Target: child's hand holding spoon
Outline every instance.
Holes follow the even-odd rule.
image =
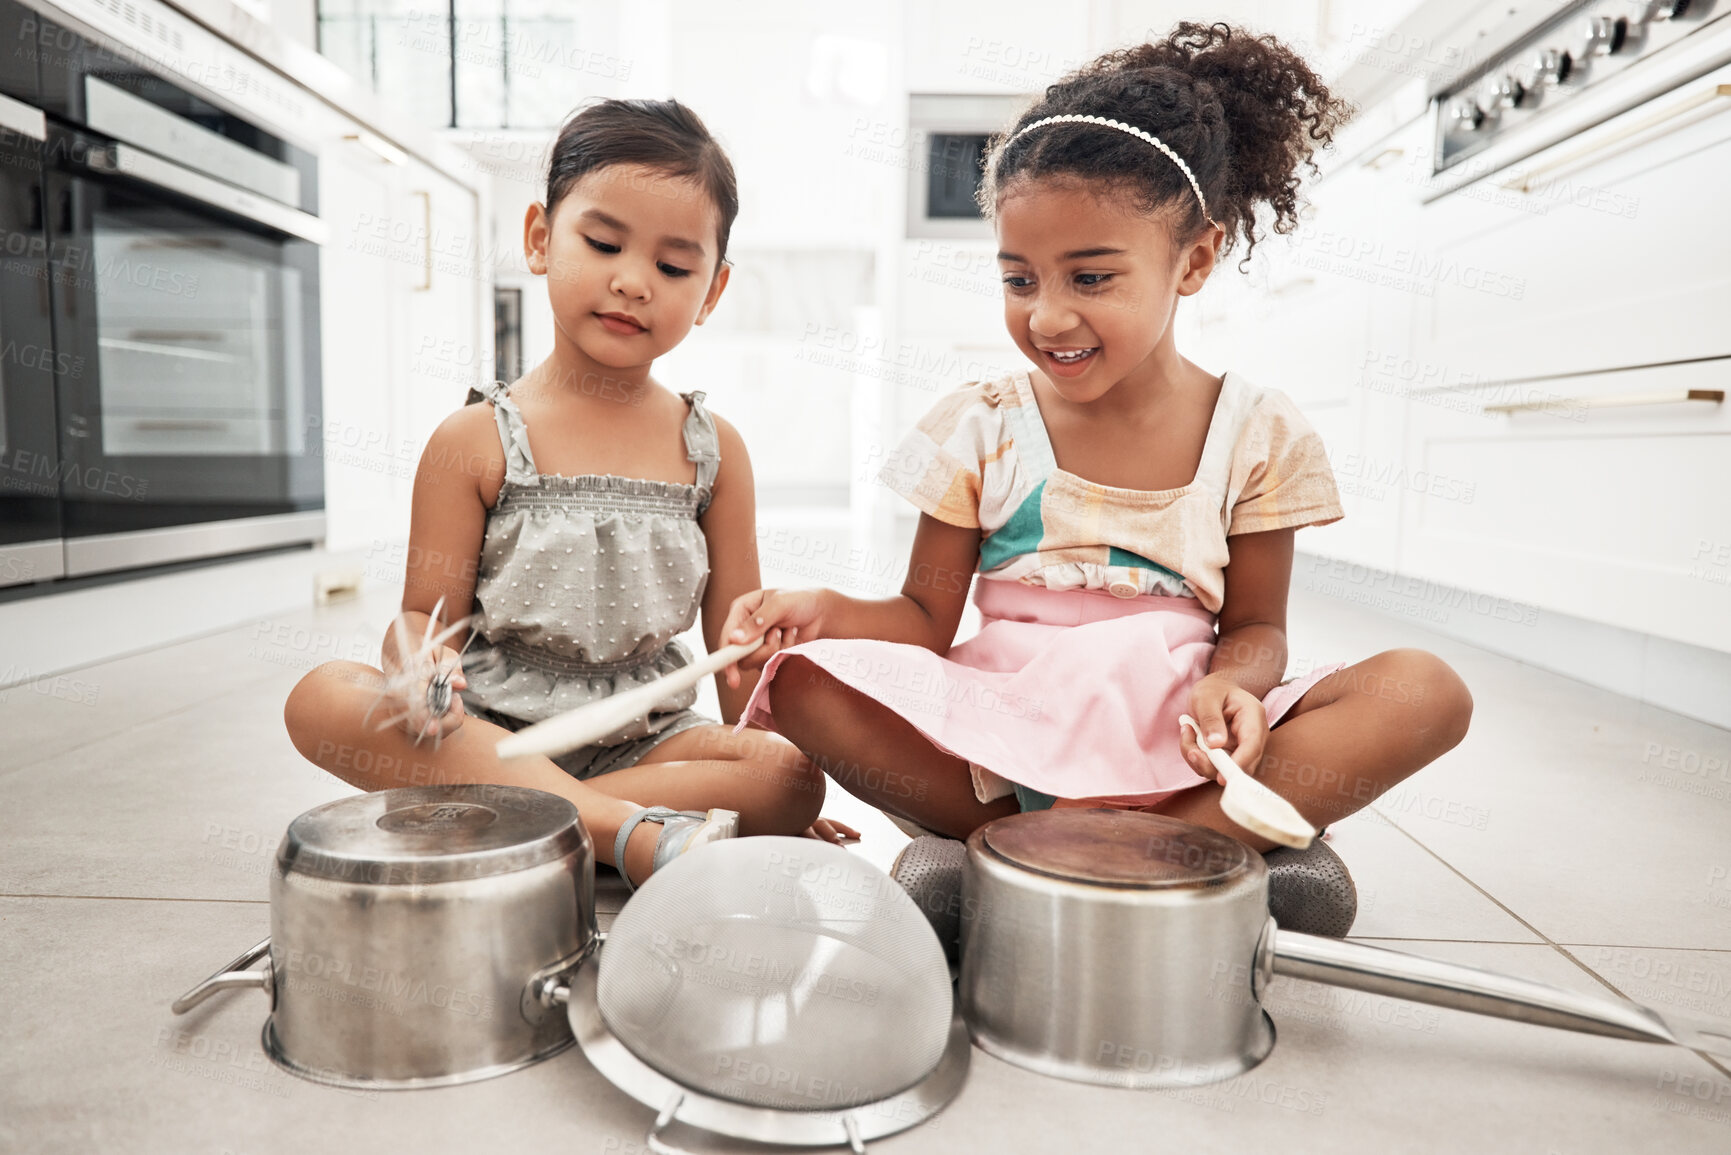
[[[1221,808],[1228,818],[1247,830],[1277,843],[1299,849],[1307,848],[1317,833],[1291,803],[1254,778],[1220,748],[1209,745],[1199,725],[1187,714],[1180,716],[1180,725],[1192,731],[1197,744],[1217,771],[1224,788],[1221,798]]]

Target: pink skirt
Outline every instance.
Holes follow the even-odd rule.
[[[1179,754],[1179,715],[1188,711],[1190,687],[1206,673],[1215,648],[1215,617],[1192,598],[1163,596],[1120,598],[1103,591],[1057,591],[984,578],[975,583],[974,599],[984,619],[980,632],[941,657],[919,646],[866,639],[821,639],[784,649],[769,660],[738,724],[775,729],[767,689],[786,656],[803,655],[842,683],[895,711],[937,747],[1013,783],[1061,798],[1103,798],[1130,805],[1155,802],[1167,794],[1204,783]],[[1313,684],[1345,664],[1337,662],[1272,689],[1262,700],[1272,727]]]

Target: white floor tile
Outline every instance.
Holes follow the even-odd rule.
[[[175,1020],[166,1003],[264,932],[270,854],[292,817],[351,789],[302,761],[282,731],[281,703],[302,671],[333,656],[372,660],[396,595],[386,590],[346,605],[251,614],[195,640],[157,644],[141,633],[122,660],[94,660],[74,672],[93,697],[20,687],[0,696],[0,768],[8,798],[0,813],[0,1151],[329,1151],[638,1150],[651,1113],[602,1082],[576,1050],[489,1083],[426,1092],[362,1095],[319,1087],[277,1072],[257,1048],[266,1002],[243,991]],[[1355,937],[1394,949],[1498,969],[1575,989],[1622,992],[1668,1014],[1731,1018],[1731,734],[1339,603],[1295,593],[1290,637],[1294,669],[1413,644],[1440,654],[1465,676],[1478,705],[1467,742],[1331,834],[1361,891]],[[1731,1149],[1731,1079],[1688,1051],[1559,1032],[1280,979],[1266,1000],[1281,1035],[1273,1056],[1239,1080],[1176,1092],[1131,1092],[1055,1082],[974,1051],[971,1078],[958,1101],[931,1123],[873,1146],[903,1152],[1281,1148],[1303,1151],[1717,1152]],[[832,787],[825,811],[866,833],[856,851],[886,869],[906,837],[874,810]],[[821,556],[788,539],[777,565],[843,565],[829,534]],[[627,897],[613,880],[597,896],[606,923]],[[860,1045],[894,1045],[893,1025],[873,1024]],[[710,1151],[741,1146],[682,1133],[674,1138]]]

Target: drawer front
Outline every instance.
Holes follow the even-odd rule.
[[[1716,649],[1731,650],[1731,412],[1724,403],[1672,400],[1690,390],[1721,391],[1731,387],[1731,358],[1685,365],[1520,383],[1489,384],[1416,396],[1410,409],[1407,456],[1424,474],[1405,479],[1401,570],[1549,609]],[[1537,406],[1509,412],[1485,412],[1494,405]]]
[[[1427,206],[1423,221],[1432,292],[1416,337],[1420,356],[1457,361],[1488,380],[1578,372],[1731,355],[1731,228],[1726,227],[1723,190],[1731,189],[1731,68],[1684,87],[1674,99],[1689,110],[1633,137],[1618,137],[1628,124],[1653,121],[1656,110],[1640,108],[1534,158],[1531,164],[1496,174]],[[1529,173],[1530,192],[1518,191],[1522,174]],[[1551,166],[1584,154],[1573,166]]]

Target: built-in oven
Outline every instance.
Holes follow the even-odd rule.
[[[993,234],[976,201],[990,139],[1010,126],[1032,97],[1008,94],[914,94],[909,96],[909,127],[904,141],[893,140],[894,134],[886,132],[884,140],[862,142],[861,149],[889,152],[904,146],[908,173],[907,234],[908,238],[985,239]]]
[[[8,170],[7,227],[30,228],[39,249],[28,281],[8,275],[2,327],[48,326],[51,353],[32,364],[4,363],[5,412],[21,433],[7,462],[7,528],[0,542],[0,585],[105,572],[317,540],[324,537],[318,253],[328,231],[317,215],[316,160],[312,152],[198,95],[143,64],[33,15],[41,139],[16,142],[19,157],[35,149],[35,164]]]
[[[41,146],[46,136],[46,120],[41,110],[17,97],[34,88],[32,72],[29,84],[7,84],[8,93],[0,93],[0,587],[54,579],[64,574],[55,401],[55,351],[50,313],[51,298],[42,194]]]
[[[1731,7],[1720,0],[1571,0],[1562,3],[1522,5],[1473,48],[1481,63],[1446,79],[1431,92],[1435,143],[1431,154],[1438,196],[1493,173],[1667,92],[1725,63],[1724,21]]]

